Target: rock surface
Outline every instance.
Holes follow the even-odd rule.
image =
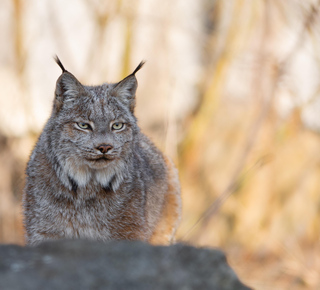
[[[213,289],[222,290],[233,289],[240,290],[249,289],[240,282],[232,269],[228,266],[225,256],[221,251],[209,249],[201,249],[179,244],[167,247],[156,247],[140,242],[131,242],[125,241],[104,243],[76,240],[78,241],[60,241],[44,243],[36,247],[22,247],[14,245],[0,245],[0,290],[18,290],[57,289],[61,290],[68,289],[115,289],[119,290],[126,289],[148,290],[159,289]]]

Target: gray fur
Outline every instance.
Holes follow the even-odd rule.
[[[175,169],[170,167],[170,162],[166,162],[162,154],[140,130],[134,115],[135,95],[137,84],[135,73],[143,66],[142,62],[133,73],[115,85],[106,83],[99,86],[84,86],[70,73],[66,71],[58,58],[57,62],[64,71],[57,81],[52,113],[32,153],[26,170],[27,176],[23,201],[27,244],[34,245],[49,239],[74,238],[86,238],[105,241],[113,239],[150,240],[160,240],[154,236],[161,234],[157,229],[164,218],[166,199],[171,194],[177,204],[176,209],[177,218],[169,226],[171,234],[165,233],[168,242],[172,241],[180,216],[180,191]],[[102,144],[112,145],[112,149],[105,153],[100,152],[97,147]],[[115,122],[124,122],[124,127],[118,131],[111,128]],[[81,123],[88,124],[91,129],[80,129]],[[170,184],[173,184],[174,190],[170,189]]]

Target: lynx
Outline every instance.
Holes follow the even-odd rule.
[[[173,242],[176,230],[179,223],[181,207],[180,190],[177,171],[173,165],[140,130],[134,113],[136,88],[138,84],[135,75],[145,63],[140,63],[133,73],[117,83],[105,83],[99,86],[86,86],[81,84],[76,77],[65,69],[57,56],[56,61],[62,70],[62,74],[57,80],[52,112],[30,157],[26,172],[26,185],[23,198],[24,218],[27,245],[35,245],[45,240],[60,239],[75,239],[80,238],[104,241],[113,240],[140,240],[155,244],[169,244]]]

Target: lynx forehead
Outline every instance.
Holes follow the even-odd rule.
[[[41,134],[28,163],[26,184],[24,196],[24,211],[27,243],[34,245],[46,239],[77,238],[87,238],[105,241],[112,239],[138,239],[155,243],[170,243],[173,239],[180,217],[180,188],[176,169],[140,130],[134,112],[137,83],[135,75],[145,62],[140,63],[134,72],[118,83],[110,84],[106,83],[98,86],[86,86],[80,83],[75,76],[66,70],[57,57],[56,61],[63,71],[57,81],[54,102],[51,116]]]
[[[114,97],[110,94],[111,92],[110,85],[108,89],[98,96],[96,94],[96,88],[91,88],[85,87],[88,95],[87,96],[83,96],[76,101],[73,102],[73,108],[77,107],[77,111],[71,110],[67,110],[67,112],[70,116],[76,115],[80,117],[85,118],[91,121],[102,119],[109,119],[109,120],[122,118],[124,117],[131,122],[136,122],[136,119],[127,107]]]

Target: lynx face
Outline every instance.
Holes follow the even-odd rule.
[[[62,112],[62,142],[59,144],[60,150],[72,155],[79,159],[81,159],[82,163],[93,169],[100,169],[110,167],[113,161],[123,159],[128,151],[131,142],[133,138],[133,132],[138,129],[135,120],[128,109],[123,106],[113,97],[107,95],[97,98],[88,90],[89,96],[77,99],[78,104],[73,104],[73,106]]]
[[[57,82],[54,109],[54,120],[51,124],[54,136],[55,144],[51,144],[52,149],[57,153],[58,162],[68,178],[61,178],[67,186],[74,184],[78,187],[84,187],[90,182],[98,183],[105,187],[111,187],[115,191],[125,177],[126,170],[126,158],[132,151],[134,135],[139,131],[133,112],[135,92],[137,87],[137,83],[134,73],[117,84],[104,84],[100,86],[83,86],[71,73],[64,71]]]

